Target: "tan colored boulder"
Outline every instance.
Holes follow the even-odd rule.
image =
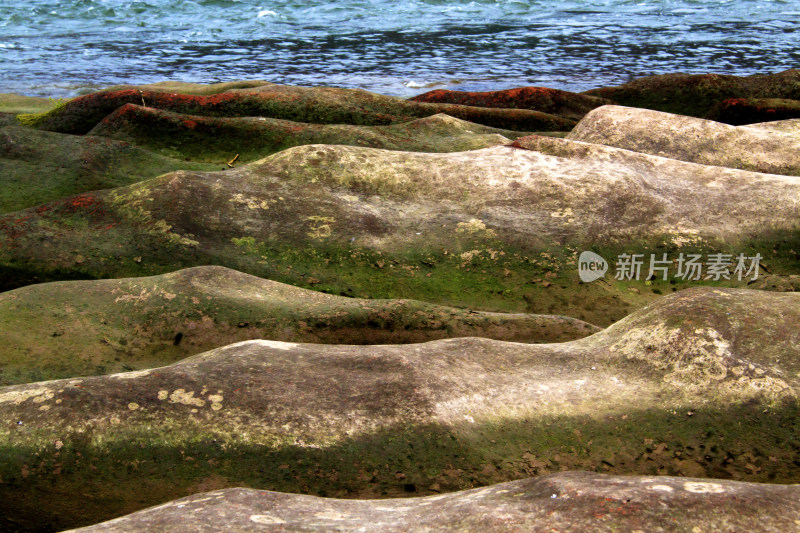
[[[726,167],[773,174],[800,175],[800,139],[777,131],[733,126],[707,120],[655,111],[617,106],[604,106],[589,113],[568,135],[568,139],[611,146],[658,156],[706,165]]]
[[[756,123],[747,125],[748,128],[755,128],[792,134],[796,136],[800,136],[800,118],[796,119],[791,119]]]
[[[700,165],[550,137],[535,137],[536,143],[565,147],[565,153],[498,147],[448,154],[412,153],[343,146],[313,145],[292,148],[255,163],[224,172],[175,172],[132,186],[89,194],[0,218],[0,228],[14,226],[12,246],[0,248],[0,257],[39,257],[52,265],[65,266],[54,252],[72,246],[77,238],[84,243],[82,266],[88,266],[94,247],[118,239],[117,230],[163,238],[179,248],[214,251],[236,246],[230,238],[269,242],[279,239],[297,246],[312,246],[316,243],[351,243],[387,251],[399,248],[452,244],[457,235],[504,240],[513,236],[529,238],[531,244],[554,240],[588,242],[669,234],[731,238],[771,225],[789,224],[800,200],[800,183],[797,178]],[[38,234],[43,224],[56,224],[65,215],[87,218],[87,224],[60,227],[59,238],[45,256],[41,253]],[[122,256],[146,253],[135,238],[114,249]]]

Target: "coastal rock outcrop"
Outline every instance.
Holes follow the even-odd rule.
[[[0,264],[7,289],[45,280],[153,275],[198,265],[217,264],[273,280],[351,296],[411,298],[471,308],[569,315],[603,327],[648,300],[607,284],[580,284],[576,263],[581,250],[593,246],[609,259],[636,246],[647,252],[747,253],[769,256],[775,275],[794,259],[791,246],[773,245],[773,239],[792,239],[800,197],[800,183],[793,177],[706,166],[573,141],[541,136],[539,152],[507,146],[444,154],[413,153],[345,146],[311,145],[291,148],[242,167],[216,172],[178,171],[126,187],[83,194],[0,217]],[[672,283],[663,282],[658,291],[673,291]]]
[[[406,343],[453,337],[474,336],[524,342],[560,342],[583,337],[600,329],[582,321],[561,316],[476,312],[410,300],[390,300],[347,298],[269,281],[221,267],[201,266],[155,277],[89,281],[69,281],[34,285],[0,294],[0,381],[3,385],[141,369],[168,364],[199,352],[240,341],[258,338],[285,341],[358,344]]]
[[[438,89],[410,98],[413,101],[433,103],[445,103],[493,108],[506,108],[529,109],[556,115],[575,120],[579,120],[592,109],[615,102],[606,99],[567,91],[542,87],[522,87],[504,90],[480,92],[458,91]]]
[[[108,189],[134,183],[179,169],[196,170],[219,169],[212,165],[173,159],[132,144],[104,138],[66,135],[16,126],[0,127],[0,213],[12,212],[69,196],[100,189]]]
[[[238,486],[335,497],[370,498],[453,491],[566,470],[586,470],[615,474],[668,475],[796,484],[796,435],[800,427],[797,404],[800,334],[794,326],[800,319],[799,294],[708,288],[668,295],[599,333],[567,343],[525,344],[470,338],[442,340],[419,344],[364,346],[305,344],[250,340],[199,354],[167,366],[118,374],[41,382],[0,388],[0,514],[6,522],[41,531],[86,525],[204,490]]]
[[[792,69],[771,74],[760,74],[749,76],[740,76],[716,74],[686,74],[680,73],[659,75],[639,78],[619,86],[593,89],[583,94],[609,99],[623,106],[635,107],[697,117],[707,117],[714,107],[722,101],[730,99],[771,98],[799,100],[800,93],[800,69]],[[765,118],[758,118],[755,122],[765,121]]]
[[[241,488],[229,489],[193,495],[111,521],[80,529],[74,533],[123,533],[156,529],[165,533],[190,530],[198,533],[226,531],[280,531],[333,530],[343,532],[390,532],[421,531],[503,533],[523,530],[528,532],[579,531],[605,532],[630,531],[711,531],[730,533],[745,531],[780,533],[794,530],[800,518],[800,490],[797,486],[773,485],[693,478],[629,476],[614,476],[583,472],[564,472],[450,494],[413,499],[372,501],[332,499]]]
[[[800,100],[794,99],[762,98],[741,98],[724,100],[713,107],[707,115],[708,119],[735,125],[747,125],[764,121],[773,121],[800,118]]]
[[[649,110],[617,106],[605,106],[591,112],[567,135],[568,139],[611,146],[658,156],[706,165],[741,169],[758,172],[800,176],[800,138],[777,131],[761,128],[737,127],[713,121]]]
[[[73,98],[44,113],[18,115],[17,119],[23,124],[45,130],[74,134],[86,134],[109,114],[126,104],[140,105],[179,113],[212,117],[265,117],[317,124],[385,125],[401,123],[441,113],[445,113],[456,118],[493,127],[519,131],[567,131],[574,125],[575,121],[540,112],[523,109],[486,108],[448,104],[420,103],[389,96],[380,95],[361,90],[324,87],[313,88],[277,85],[263,85],[258,87],[231,90],[209,95],[199,95],[136,89],[107,90]]]
[[[505,144],[518,137],[520,133],[480,125],[457,119],[444,114],[438,114],[404,123],[386,126],[361,126],[342,124],[311,124],[261,117],[209,117],[176,113],[155,108],[126,104],[107,116],[89,132],[89,136],[101,136],[128,142],[164,155],[196,161],[216,162],[222,165],[234,157],[240,163],[262,158],[289,147],[310,144],[330,144],[360,146],[407,151],[434,152],[453,152],[470,150]]]

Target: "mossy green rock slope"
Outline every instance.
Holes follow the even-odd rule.
[[[737,127],[717,122],[655,111],[618,106],[604,106],[591,112],[567,135],[568,139],[590,143],[602,144],[639,152],[706,165],[720,166],[774,174],[800,175],[800,138],[777,131],[761,128]]]
[[[168,158],[129,143],[96,137],[86,137],[61,134],[16,126],[0,127],[0,213],[11,212],[92,190],[113,188],[137,182],[179,169],[207,170],[218,167]]]
[[[244,80],[228,82],[213,83],[207,84],[168,80],[149,84],[131,85],[127,84],[108,87],[102,90],[106,92],[135,89],[136,90],[169,93],[176,93],[203,96],[213,95],[234,90],[250,90],[266,86],[273,86],[276,84],[263,80]]]
[[[184,115],[128,104],[102,121],[89,136],[62,134],[23,127],[19,125],[0,128],[0,213],[15,211],[57,199],[94,190],[119,187],[179,169],[198,170],[216,170],[266,156],[290,146],[319,143],[344,144],[378,147],[397,150],[439,152],[460,151],[505,144],[521,134],[470,123],[441,114],[393,126],[318,125],[263,118],[214,118]]]
[[[698,117],[706,117],[715,105],[727,99],[756,98],[800,99],[800,70],[791,69],[782,72],[771,74],[761,74],[743,77],[730,75],[712,74],[667,74],[640,78],[620,86],[593,89],[583,94],[609,99],[623,106],[636,107]],[[766,120],[761,118],[754,121]]]
[[[452,491],[569,469],[640,475],[664,474],[784,483],[797,482],[800,372],[800,295],[735,289],[695,289],[667,296],[596,335],[563,344],[526,344],[467,338],[406,345],[355,346],[287,343],[255,339],[199,354],[165,367],[111,375],[50,381],[0,388],[0,511],[5,527],[43,531],[89,524],[203,490],[239,486],[340,497],[379,497]]]
[[[362,90],[319,87],[314,88],[274,85],[267,85],[255,88],[236,89],[210,95],[194,95],[135,89],[99,92],[75,98],[45,113],[19,115],[18,120],[26,125],[60,133],[86,134],[106,116],[126,104],[142,105],[180,113],[213,117],[268,117],[307,123],[373,125],[390,125],[442,113],[464,120],[494,127],[520,131],[567,131],[576,123],[572,120],[531,110],[485,108],[447,104],[420,103],[367,92]]]
[[[35,285],[0,294],[0,384],[4,385],[162,366],[194,354],[228,344],[253,338],[310,342],[359,344],[404,343],[460,336],[475,336],[525,342],[562,342],[594,333],[599,329],[579,320],[559,316],[474,312],[408,300],[367,300],[335,296],[269,281],[221,267],[198,267],[160,276],[117,280],[61,282]]]
[[[771,485],[695,478],[615,476],[584,472],[566,472],[450,494],[413,499],[372,501],[333,499],[240,488],[220,490],[191,496],[107,522],[76,530],[81,533],[121,533],[156,530],[166,532],[192,531],[197,533],[246,531],[261,532],[304,532],[308,531],[379,532],[433,531],[442,532],[548,532],[693,531],[782,533],[795,530],[800,517],[800,490],[797,486]]]
[[[428,152],[457,152],[504,144],[521,135],[515,132],[488,127],[439,114],[405,123],[388,126],[363,126],[327,124],[311,124],[261,117],[224,118],[179,114],[155,108],[126,104],[102,120],[88,134],[122,140],[164,155],[178,158],[225,163],[238,155],[237,161],[246,162],[265,157],[288,147],[309,144],[333,144],[363,146],[396,150]]]
[[[350,296],[417,299],[472,308],[568,315],[602,326],[646,302],[606,283],[581,284],[577,277],[577,258],[583,248],[592,247],[612,260],[620,252],[641,249],[647,253],[710,252],[769,256],[774,275],[793,273],[800,186],[796,178],[699,165],[602,146],[538,136],[552,146],[564,146],[568,153],[528,150],[502,146],[474,151],[443,154],[413,153],[344,146],[312,145],[292,148],[240,168],[214,172],[178,171],[131,186],[81,195],[0,217],[0,264],[6,289],[49,279],[128,277],[157,274],[192,266],[219,264],[265,278]],[[658,290],[673,290],[665,281]]]

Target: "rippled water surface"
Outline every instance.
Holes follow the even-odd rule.
[[[412,95],[433,87],[485,90],[525,85],[540,85],[575,90],[620,83],[637,76],[677,71],[746,74],[777,71],[800,66],[800,1],[713,1],[665,0],[653,2],[623,0],[579,1],[499,1],[375,0],[368,1],[208,0],[82,0],[66,2],[5,0],[0,3],[0,91],[47,96],[67,96],[115,83],[141,83],[171,79],[205,82],[260,78],[279,83],[359,87],[387,94]]]

